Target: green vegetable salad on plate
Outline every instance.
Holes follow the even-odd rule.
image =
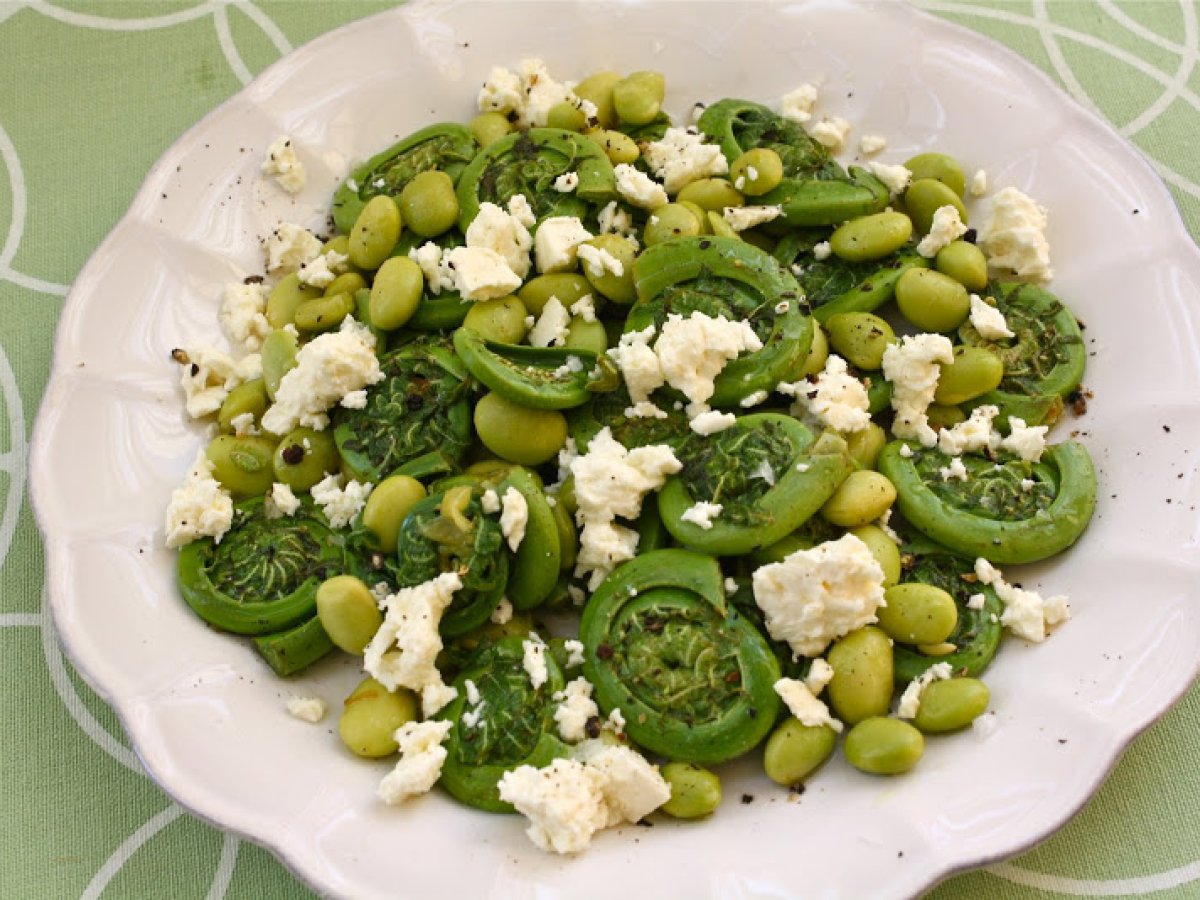
[[[1068,600],[1015,586],[1000,569],[1065,552],[1083,533],[1095,507],[1096,473],[1084,446],[1047,437],[1082,380],[1085,356],[1077,319],[1052,292],[1045,209],[1012,185],[997,189],[941,151],[886,163],[887,136],[851,136],[851,123],[822,115],[818,88],[804,84],[772,106],[735,98],[697,105],[683,124],[663,112],[663,74],[598,72],[573,85],[555,80],[538,59],[513,70],[493,68],[469,123],[432,123],[353,168],[332,194],[329,236],[284,221],[264,240],[265,268],[226,288],[218,317],[232,352],[200,343],[174,349],[190,417],[215,426],[165,517],[184,601],[211,627],[249,638],[268,666],[285,678],[336,652],[360,657],[364,679],[344,701],[337,728],[349,753],[395,761],[378,787],[382,802],[395,805],[438,786],[470,807],[525,815],[529,838],[549,852],[581,852],[599,830],[659,813],[686,820],[721,814],[723,763],[753,752],[776,784],[800,786],[838,749],[861,773],[896,776],[918,765],[928,738],[993,721],[985,671],[1006,638],[1039,642],[1069,617]],[[273,191],[305,188],[304,149],[280,137],[262,165]],[[292,696],[288,711],[314,722],[327,713],[322,697]]]

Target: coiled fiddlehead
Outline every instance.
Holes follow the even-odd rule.
[[[633,405],[625,386],[621,384],[616,390],[595,395],[590,403],[572,410],[568,415],[570,434],[580,453],[585,452],[589,442],[602,428],[609,427],[613,438],[629,449],[656,444],[667,444],[677,451],[695,435],[690,429],[686,415],[669,404],[664,405],[665,418],[647,417],[627,417],[624,412]]]
[[[623,564],[606,579],[586,605],[579,632],[585,647],[584,673],[593,684],[602,710],[621,709],[629,736],[639,745],[669,758],[704,763],[718,763],[742,754],[762,740],[773,726],[781,704],[772,686],[780,676],[779,664],[761,633],[726,602],[720,568],[714,558],[682,550],[657,550]]]

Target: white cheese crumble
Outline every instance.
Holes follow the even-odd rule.
[[[522,666],[529,676],[532,687],[537,691],[548,679],[548,669],[545,656],[547,651],[547,646],[538,634],[531,632],[528,638],[522,642],[523,654]]]
[[[561,193],[569,193],[575,191],[579,183],[579,175],[575,172],[568,172],[556,177],[553,183],[554,189]]]
[[[768,460],[764,459],[750,472],[750,477],[762,480],[771,486],[775,485],[777,478],[774,470]]]
[[[292,490],[288,485],[276,482],[267,493],[264,500],[264,510],[266,517],[271,519],[294,515],[299,510],[301,503]]]
[[[564,643],[564,648],[567,653],[566,668],[572,668],[582,666],[584,662],[585,645],[580,641],[575,639],[567,639]]]
[[[186,396],[186,410],[191,417],[200,418],[218,411],[231,390],[248,381],[260,377],[262,373],[261,356],[255,352],[237,360],[219,350],[209,346],[201,346],[184,350],[180,356],[178,350],[174,356],[181,364],[180,383]]]
[[[384,377],[375,354],[375,337],[368,328],[348,317],[342,321],[338,331],[321,334],[302,346],[297,353],[295,367],[284,375],[276,392],[274,402],[262,417],[262,427],[273,434],[284,435],[301,424],[322,431],[328,424],[327,410],[347,394],[378,382]]]
[[[1014,333],[1009,328],[1002,312],[997,308],[989,304],[976,294],[970,294],[970,322],[982,338],[993,341],[1014,337]]]
[[[714,380],[729,362],[745,351],[756,351],[762,348],[762,343],[748,322],[739,320],[731,321],[720,315],[714,318],[698,311],[684,317],[677,314],[669,314],[654,348],[665,382],[685,395],[689,401],[688,414],[692,418],[707,410],[707,402],[714,392]]]
[[[667,191],[647,175],[629,164],[624,163],[614,166],[613,170],[616,181],[616,188],[619,195],[630,204],[648,210],[653,210],[669,202]]]
[[[450,721],[406,722],[395,731],[394,738],[398,745],[400,758],[391,772],[382,779],[378,787],[378,795],[386,804],[394,805],[431,790],[440,774],[448,752],[442,745],[452,726]]]
[[[232,283],[225,288],[219,315],[219,322],[224,332],[231,342],[249,352],[257,351],[265,338],[272,330],[265,316],[267,289],[262,283]]]
[[[781,103],[781,114],[783,118],[800,123],[808,122],[812,118],[813,110],[818,98],[818,88],[810,83],[805,83],[783,96]]]
[[[704,501],[698,501],[683,512],[680,517],[682,521],[694,524],[706,531],[713,527],[713,520],[720,515],[723,510],[723,504]]]
[[[512,619],[514,611],[512,603],[506,598],[502,598],[493,612],[490,617],[491,622],[498,625],[503,625]]]
[[[327,704],[323,699],[313,696],[309,697],[291,696],[286,699],[286,708],[288,713],[295,718],[311,724],[319,723],[325,716],[327,712]]]
[[[301,266],[319,255],[322,248],[322,242],[309,231],[301,226],[289,223],[281,223],[264,242],[264,250],[266,254],[266,268],[269,273],[279,277],[296,272]]]
[[[896,196],[903,193],[912,179],[912,172],[903,165],[891,165],[869,160],[866,165],[867,169],[887,187],[891,196]]]
[[[714,410],[708,410],[692,418],[689,423],[690,428],[695,432],[703,436],[711,435],[727,429],[735,425],[737,420],[733,413],[722,412]]]
[[[491,250],[503,259],[509,270],[522,279],[528,274],[530,267],[530,251],[533,247],[533,239],[522,218],[492,203],[486,201],[481,204],[478,212],[465,232],[465,240],[467,248]]]
[[[502,510],[500,518],[501,531],[511,551],[516,552],[524,538],[528,521],[528,505],[526,499],[521,492],[511,485],[505,492],[502,499]]]
[[[751,393],[743,398],[739,401],[739,407],[748,409],[761,404],[769,398],[769,392],[765,390],[760,390]]]
[[[281,136],[268,148],[267,155],[262,164],[261,170],[264,175],[273,176],[277,184],[286,192],[293,195],[302,191],[306,184],[306,174],[304,166],[298,159],[293,143],[289,137]]]
[[[433,295],[438,295],[443,291],[455,291],[454,271],[449,267],[446,256],[441,247],[432,242],[427,242],[418,247],[412,248],[407,255],[421,267],[426,286]]]
[[[792,415],[807,413],[817,419],[822,425],[844,433],[854,433],[870,425],[869,400],[867,389],[861,381],[849,373],[846,361],[836,354],[830,354],[822,371],[812,381],[806,380],[778,385],[777,390],[782,394],[795,398]]]
[[[579,245],[576,250],[577,258],[586,268],[588,274],[595,278],[603,278],[607,273],[619,277],[625,273],[623,263],[608,251],[593,245],[585,243]]]
[[[667,129],[661,140],[647,143],[643,151],[643,157],[655,176],[662,181],[667,194],[675,194],[686,185],[699,179],[726,174],[729,170],[728,162],[718,145],[705,143],[704,136],[684,128],[672,127]]]
[[[948,466],[939,468],[939,475],[944,483],[953,480],[964,482],[969,481],[969,474],[960,457],[954,456]]]
[[[297,271],[297,275],[301,284],[321,289],[328,287],[338,275],[347,270],[348,255],[333,250],[329,250],[301,265]]]
[[[814,258],[819,261],[823,261],[831,256],[832,252],[831,244],[827,241],[822,241],[813,246],[812,251]]]
[[[616,346],[607,352],[621,371],[622,377],[635,409],[642,403],[648,403],[650,394],[665,383],[658,358],[649,344],[655,333],[654,325],[650,325],[640,331],[633,331],[622,334]]]
[[[340,528],[348,526],[361,511],[373,488],[371,483],[361,483],[352,479],[343,487],[341,483],[342,475],[331,472],[311,488],[311,494],[315,503],[321,507],[332,528]]]
[[[572,316],[576,316],[587,322],[592,322],[596,321],[596,315],[595,302],[591,294],[586,294],[570,306],[569,310]]]
[[[527,336],[529,343],[536,347],[564,346],[569,333],[570,315],[556,296],[551,296],[544,306],[541,314]]]
[[[805,685],[814,697],[818,696],[833,679],[835,672],[831,665],[824,659],[816,658],[812,662],[804,681]]]
[[[543,273],[563,272],[573,270],[577,263],[578,246],[594,236],[585,228],[577,217],[565,216],[554,216],[546,219],[540,224],[534,236],[535,256],[538,270]]]
[[[522,59],[515,73],[500,67],[493,67],[478,96],[478,107],[481,112],[515,113],[518,128],[543,127],[547,124],[549,109],[560,103],[570,103],[579,107],[581,102],[568,86],[553,79],[541,59]]]
[[[1049,255],[1049,247],[1045,234],[1047,219],[1046,210],[1030,197],[1012,186],[998,192],[993,198],[990,218],[979,239],[979,245],[995,268],[1010,270],[1019,277],[1039,282],[1049,281],[1053,275]]]
[[[235,435],[240,436],[255,435],[259,433],[255,423],[254,414],[251,412],[246,412],[233,417],[229,420]]]
[[[599,716],[599,708],[592,698],[593,685],[581,676],[568,683],[564,690],[554,693],[553,698],[558,704],[553,714],[561,738],[568,743],[578,743],[586,738],[586,724],[589,719]]]
[[[993,405],[982,405],[973,409],[969,418],[951,427],[943,427],[938,433],[938,447],[944,453],[954,456],[969,452],[977,452],[995,445],[998,440],[992,426],[993,419],[999,414],[999,408]]]
[[[787,678],[782,678],[774,683],[774,690],[784,701],[792,715],[804,725],[811,727],[827,726],[838,732],[843,731],[843,724],[832,717],[826,704],[815,696],[805,682]]]
[[[656,767],[629,746],[613,746],[597,738],[576,745],[572,755],[603,776],[602,789],[608,812],[607,825],[611,827],[626,822],[633,823],[639,821],[670,799],[671,791]]]
[[[1027,426],[1024,420],[1018,417],[1009,417],[1010,433],[999,442],[1000,448],[1010,452],[1029,462],[1035,463],[1039,462],[1046,448],[1045,437],[1049,427],[1044,425],[1034,426]]]
[[[914,451],[906,442],[899,447],[899,455],[904,458],[910,458],[914,455]]]
[[[966,604],[968,609],[976,611],[984,609],[986,604],[986,595],[982,593],[976,593],[969,596]]]
[[[510,268],[505,257],[491,248],[463,246],[454,248],[443,255],[443,263],[452,274],[454,288],[465,300],[476,301],[497,299],[507,296],[521,286],[522,278]]]
[[[899,719],[912,719],[917,716],[920,706],[921,694],[928,685],[934,681],[950,679],[954,673],[949,662],[941,662],[929,667],[919,676],[911,681],[901,696],[896,714]]]
[[[921,239],[916,248],[918,253],[927,258],[934,258],[939,251],[966,233],[967,227],[962,221],[956,206],[948,204],[940,207],[935,211],[929,232]]]
[[[988,177],[985,170],[979,169],[973,175],[969,187],[969,191],[972,197],[978,198],[986,195],[988,188]]]
[[[985,559],[977,558],[975,564],[975,572],[980,582],[993,588],[1005,607],[1000,619],[1001,624],[1018,636],[1033,642],[1041,642],[1046,638],[1049,628],[1067,620],[1071,616],[1066,595],[1059,595],[1043,598],[1039,593],[1011,585],[1004,580],[1001,573]]]
[[[608,825],[609,813],[603,790],[604,775],[576,760],[559,758],[540,770],[524,764],[506,773],[498,783],[500,799],[509,803],[531,821],[526,833],[535,845],[544,850],[560,853],[575,853],[586,849],[595,833]]]
[[[761,206],[725,207],[722,212],[725,222],[737,233],[774,220],[783,214],[782,205],[768,205]]]
[[[816,141],[834,153],[840,152],[843,147],[851,127],[850,123],[844,118],[834,116],[821,119],[809,131],[809,135]]]
[[[445,685],[436,666],[436,658],[444,646],[438,630],[441,617],[462,585],[461,577],[456,572],[448,572],[420,585],[401,589],[386,599],[384,605],[384,621],[364,651],[364,670],[392,692],[402,686],[422,694],[422,712],[427,717],[433,715],[457,695],[455,689]]]
[[[763,610],[768,631],[773,639],[787,642],[796,656],[817,656],[834,640],[858,628],[876,621],[876,609],[884,604],[883,571],[865,544],[854,535],[846,534],[837,540],[825,542],[809,550],[796,551],[780,562],[759,567],[752,576],[755,602]]]
[[[873,155],[883,151],[887,146],[887,141],[886,137],[876,134],[865,134],[860,138],[859,145],[859,152],[865,155]]]
[[[166,547],[171,548],[179,547],[203,536],[211,537],[218,543],[231,526],[233,517],[233,504],[231,496],[212,476],[214,467],[202,447],[198,452],[183,484],[172,492],[165,516]]]
[[[625,235],[631,234],[635,229],[633,218],[630,212],[619,207],[617,201],[611,201],[600,210],[596,217],[602,233],[615,233]]]
[[[937,363],[953,363],[953,347],[949,339],[942,335],[926,333],[902,337],[899,343],[889,345],[883,354],[882,367],[884,377],[894,386],[891,401],[895,414],[892,432],[897,438],[918,440],[923,446],[932,447],[937,443],[937,435],[928,423],[927,409],[933,401],[940,372]]]

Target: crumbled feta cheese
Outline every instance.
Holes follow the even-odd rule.
[[[456,247],[443,255],[443,261],[452,273],[454,287],[465,300],[476,301],[497,299],[507,296],[521,286],[522,278],[510,268],[506,259],[494,250],[483,247]]]
[[[600,210],[597,217],[601,233],[614,233],[628,235],[634,231],[635,227],[632,215],[626,210],[619,207],[616,201],[611,201]]]
[[[866,545],[854,535],[847,534],[835,541],[827,541],[809,550],[796,551],[780,562],[759,567],[752,576],[755,602],[763,610],[768,631],[774,640],[787,641],[795,656],[817,656],[835,639],[876,620],[875,609],[884,604],[883,571]]]
[[[655,176],[663,182],[666,192],[673,195],[688,184],[699,179],[726,174],[729,170],[728,162],[718,145],[706,143],[704,136],[684,128],[672,127],[667,129],[660,140],[647,143],[643,151],[643,157]]]
[[[306,183],[306,173],[303,165],[298,158],[290,138],[281,135],[268,149],[267,155],[260,168],[264,175],[273,176],[277,184],[286,192],[293,195],[302,191]]]
[[[980,169],[975,172],[971,180],[969,190],[972,197],[981,197],[986,195],[988,187],[988,178],[985,170]]]
[[[735,425],[737,420],[733,413],[722,412],[714,410],[708,410],[692,418],[689,422],[689,426],[694,432],[703,436],[711,435],[727,429]]]
[[[980,236],[979,245],[987,256],[991,265],[997,268],[1011,270],[1019,277],[1041,282],[1049,281],[1053,274],[1050,263],[1048,243],[1045,236],[1047,221],[1046,211],[1037,202],[1014,187],[1007,187],[993,197],[990,219]]]
[[[1006,450],[1029,462],[1035,463],[1039,462],[1046,448],[1045,437],[1049,427],[1044,425],[1034,426],[1027,426],[1023,419],[1016,417],[1009,417],[1010,434],[999,442],[1000,449]]]
[[[831,256],[832,252],[831,244],[827,241],[822,241],[813,246],[812,250],[814,258],[819,261],[825,260]]]
[[[531,632],[528,639],[524,640],[522,644],[523,652],[523,668],[529,676],[532,687],[537,691],[548,679],[548,669],[545,656],[548,647],[537,634]]]
[[[511,485],[505,492],[502,499],[503,506],[500,519],[501,531],[511,551],[516,552],[524,538],[528,521],[528,504],[521,492]]]
[[[258,435],[259,431],[256,426],[254,412],[247,412],[238,415],[231,418],[229,423],[232,428],[235,435],[239,436]]]
[[[570,306],[569,310],[572,315],[580,318],[586,322],[592,322],[596,321],[596,313],[594,300],[592,294],[586,294]]]
[[[934,258],[939,251],[966,233],[967,227],[962,221],[956,207],[948,204],[940,207],[935,211],[929,232],[921,239],[916,248],[918,253],[927,258]]]
[[[502,113],[519,112],[523,107],[523,92],[519,76],[515,73],[502,67],[497,66],[492,68],[478,95],[477,101],[478,109],[482,112],[497,112]]]
[[[760,390],[751,393],[739,401],[740,408],[751,408],[761,404],[769,398],[769,392],[765,390]]]
[[[1014,337],[1014,333],[1008,328],[1006,320],[1002,312],[985,301],[977,294],[970,294],[970,322],[982,338],[993,341]]]
[[[499,496],[494,489],[488,488],[483,494],[481,498],[481,508],[484,514],[493,514],[499,512],[501,507]]]
[[[564,648],[567,653],[566,668],[572,668],[584,665],[584,658],[585,646],[581,641],[573,639],[567,639],[564,643]]]
[[[680,517],[682,521],[694,524],[706,531],[713,527],[713,519],[720,515],[723,510],[722,504],[705,501],[698,501],[683,512]]]
[[[999,439],[993,430],[992,421],[999,413],[998,407],[991,405],[982,405],[973,409],[969,418],[951,427],[943,427],[938,433],[938,445],[942,452],[954,456],[969,452],[976,452],[995,445]]]
[[[615,166],[613,170],[618,194],[625,200],[635,206],[649,210],[655,209],[669,202],[667,191],[647,175],[629,164],[622,163]]]
[[[805,685],[814,697],[818,696],[833,679],[835,672],[831,665],[824,659],[816,658],[812,662],[804,681]]]
[[[843,724],[832,717],[826,704],[815,696],[805,682],[787,678],[782,678],[774,683],[775,692],[784,700],[792,715],[804,725],[811,727],[827,726],[838,732],[843,731]]]
[[[804,83],[794,90],[783,96],[781,103],[781,114],[783,118],[800,123],[808,122],[811,118],[818,96],[818,88],[810,83]]]
[[[626,722],[623,714],[619,708],[614,707],[610,712],[605,724],[606,728],[615,734],[624,734],[625,730]]]
[[[231,496],[212,476],[214,467],[202,447],[198,452],[183,484],[172,492],[165,518],[166,545],[169,549],[179,547],[203,536],[210,536],[218,543],[231,526],[233,517],[233,504]]]
[[[330,250],[317,256],[300,266],[296,274],[301,284],[321,289],[328,287],[335,279],[340,272],[345,271],[349,255]]]
[[[889,345],[883,354],[882,367],[884,376],[893,386],[891,404],[896,413],[892,430],[897,438],[918,440],[923,446],[932,447],[937,443],[937,435],[928,423],[927,408],[933,401],[940,372],[937,363],[953,363],[953,347],[949,339],[942,335],[928,333],[902,337],[899,343]]]
[[[776,482],[776,474],[768,460],[762,459],[759,463],[750,473],[749,477],[764,480],[768,485],[773,486]]]
[[[580,104],[579,98],[564,84],[556,81],[549,74],[544,62],[539,59],[523,59],[515,73],[497,66],[492,69],[478,96],[478,108],[483,112],[515,113],[519,128],[543,127],[547,124],[549,109],[560,103]]]
[[[575,191],[579,183],[579,175],[575,172],[567,172],[555,178],[553,185],[554,189],[561,193],[569,193]]]
[[[774,220],[783,214],[782,205],[768,205],[761,206],[725,207],[722,212],[725,222],[737,233]]]
[[[685,395],[690,402],[688,409],[689,418],[707,410],[707,403],[714,391],[714,381],[728,362],[744,352],[761,350],[762,343],[748,322],[739,320],[730,321],[721,314],[714,318],[696,310],[685,318],[677,314],[669,313],[654,347],[666,383]]]
[[[576,265],[578,246],[594,236],[585,228],[577,217],[565,216],[556,216],[545,219],[537,229],[534,239],[537,267],[540,272],[545,273],[571,271]]]
[[[447,256],[439,246],[432,242],[427,242],[419,247],[409,250],[408,257],[417,263],[420,267],[424,276],[426,286],[433,295],[438,295],[443,291],[455,291],[454,271],[449,267]]]
[[[561,738],[568,743],[577,743],[587,738],[585,727],[588,720],[599,715],[599,708],[592,698],[593,687],[587,679],[581,676],[568,683],[563,691],[555,692],[553,699],[559,703],[553,714]]]
[[[891,196],[896,196],[903,193],[912,179],[912,172],[903,165],[890,165],[874,161],[866,162],[866,168],[887,187]]]
[[[887,140],[884,136],[876,134],[865,134],[860,138],[859,145],[860,154],[869,155],[873,155],[883,151],[887,146]]]
[[[594,833],[607,826],[609,814],[603,791],[604,774],[576,760],[559,758],[540,770],[524,764],[506,773],[498,782],[499,796],[531,821],[526,833],[535,845],[544,850],[565,854],[579,852],[587,848]]]
[[[608,353],[620,370],[632,403],[637,407],[640,403],[648,402],[650,394],[665,383],[659,359],[648,343],[654,337],[655,329],[653,325],[648,325],[645,329],[622,334],[616,347],[610,349]]]
[[[586,266],[587,272],[594,278],[603,278],[607,273],[619,277],[625,273],[623,263],[608,251],[593,245],[584,243],[577,246],[576,251],[578,260]]]
[[[847,136],[851,128],[850,122],[843,118],[834,116],[825,118],[815,124],[809,131],[811,137],[834,153],[840,152],[844,145]]]
[[[943,482],[948,482],[952,480],[958,480],[964,482],[969,481],[969,474],[960,457],[954,456],[948,466],[939,468],[939,474]]]
[[[343,487],[341,483],[342,478],[341,474],[331,473],[311,488],[311,494],[314,502],[322,508],[332,528],[342,528],[350,524],[362,509],[373,488],[373,484],[351,480]]]
[[[900,446],[899,451],[900,456],[904,458],[911,458],[914,454],[912,449],[906,442]]]
[[[255,353],[236,360],[221,351],[209,346],[200,346],[183,351],[176,351],[175,357],[181,364],[180,382],[186,397],[186,410],[192,418],[200,418],[217,412],[232,389],[246,382],[262,376],[261,357]]]
[[[991,586],[1005,606],[999,622],[1018,636],[1033,642],[1040,642],[1045,639],[1049,628],[1067,620],[1070,614],[1067,597],[1059,594],[1045,599],[1039,593],[1017,587],[1006,582],[999,571],[985,559],[979,557],[975,563],[975,574],[983,584]]]
[[[1037,483],[1034,479],[1022,479],[1020,483],[1020,487],[1023,492],[1027,493],[1033,490]]]
[[[283,435],[300,425],[322,430],[329,424],[326,411],[346,395],[378,382],[384,377],[375,353],[375,337],[368,328],[348,317],[342,321],[338,331],[321,334],[302,346],[296,354],[296,366],[284,375],[276,392],[274,402],[262,417],[261,426],[271,434]]]
[[[522,280],[528,273],[530,268],[530,251],[533,247],[533,240],[528,229],[522,221],[499,206],[486,201],[481,204],[478,212],[465,232],[465,241],[468,248],[489,250],[501,257],[509,270]]]
[[[433,715],[456,695],[455,690],[445,685],[436,666],[436,658],[444,646],[438,630],[441,617],[452,601],[454,592],[462,587],[461,577],[455,572],[448,572],[419,585],[402,589],[385,600],[384,621],[364,651],[364,670],[391,691],[403,686],[421,693],[423,714],[428,717]]]
[[[982,593],[976,593],[969,596],[966,604],[968,609],[976,611],[983,610],[986,604],[986,596]]]
[[[351,409],[362,409],[366,407],[368,400],[368,396],[366,388],[348,392],[339,402],[339,405],[344,408]]]
[[[448,753],[442,745],[452,726],[450,721],[406,722],[395,731],[394,738],[398,745],[400,758],[391,772],[382,779],[378,788],[378,796],[389,805],[398,804],[413,796],[427,793],[437,781]]]
[[[515,194],[508,199],[506,206],[508,214],[513,217],[515,221],[528,229],[533,228],[537,221],[537,218],[530,203],[524,194]]]
[[[844,433],[854,433],[870,425],[869,398],[867,390],[861,381],[849,373],[846,361],[836,354],[829,354],[823,371],[812,381],[805,380],[792,383],[781,383],[777,388],[781,394],[795,398],[792,415],[808,414],[818,419],[822,425]]]
[[[301,226],[289,223],[281,223],[264,242],[264,248],[266,255],[266,268],[269,273],[280,277],[296,272],[301,266],[319,255],[322,248],[322,242],[309,231]]]
[[[502,598],[490,617],[491,622],[498,625],[503,625],[512,619],[514,611],[511,601],[506,598]]]
[[[950,679],[953,674],[951,665],[945,661],[929,667],[919,676],[911,681],[901,696],[896,714],[899,719],[914,719],[919,712],[921,695],[925,688],[934,681]]]
[[[232,283],[225,288],[219,318],[222,329],[231,342],[249,352],[257,351],[265,338],[272,330],[265,316],[267,289],[262,283]]]
[[[529,332],[527,337],[530,344],[537,347],[564,346],[569,333],[570,315],[557,298],[552,295],[546,303],[541,314],[533,328]]]
[[[318,697],[289,696],[286,701],[287,712],[293,717],[311,724],[316,724],[324,718],[327,712],[327,705],[325,701]]]
[[[275,482],[264,498],[264,511],[267,518],[271,519],[294,515],[299,510],[301,503],[289,486],[283,483]]]
[[[574,355],[568,355],[564,364],[555,369],[553,374],[557,377],[561,378],[582,372],[585,367],[583,360],[579,357]]]
[[[467,703],[472,706],[478,706],[481,701],[481,696],[477,686],[472,679],[468,679],[463,683]]]
[[[603,776],[602,790],[608,811],[607,825],[611,827],[625,822],[636,823],[670,799],[671,790],[655,766],[630,747],[611,745],[599,739],[593,739],[576,746],[572,755]]]

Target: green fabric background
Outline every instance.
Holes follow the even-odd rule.
[[[91,252],[123,213],[151,164],[182,132],[285,52],[334,27],[390,6],[374,0],[205,3],[158,0],[0,2],[0,510],[12,492],[21,492],[19,515],[0,521],[0,749],[6,782],[0,794],[0,897],[298,898],[312,895],[267,853],[196,821],[160,792],[142,773],[114,717],[80,680],[63,657],[44,606],[41,546],[24,491],[26,443],[49,370],[52,337],[63,294]],[[1199,9],[1194,2],[1059,2],[990,0],[985,3],[927,2],[924,8],[994,37],[1048,72],[1079,100],[1099,111],[1148,155],[1171,187],[1193,236],[1200,234],[1200,157],[1193,145],[1200,132]],[[976,897],[1127,896],[1200,897],[1200,689],[1196,689],[1134,744],[1094,800],[1061,832],[1019,859],[950,880],[929,895],[940,900]],[[233,47],[223,47],[219,35],[227,29]]]

